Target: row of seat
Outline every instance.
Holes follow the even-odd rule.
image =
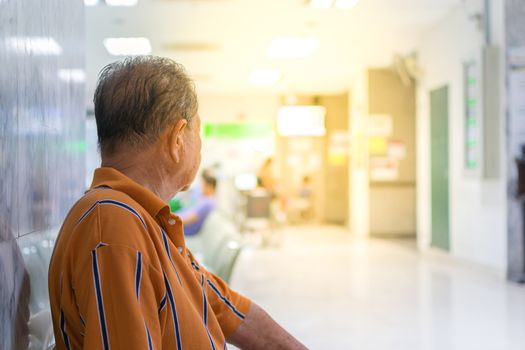
[[[26,273],[30,281],[27,286],[29,297],[27,301],[27,305],[18,305],[19,308],[27,308],[30,315],[27,326],[23,331],[27,334],[22,337],[27,337],[27,350],[46,350],[54,348],[54,341],[48,293],[48,274],[47,272],[55,241],[58,230],[57,228],[19,237],[17,243],[24,262]],[[22,343],[26,342],[19,339]]]
[[[206,219],[200,232],[194,236],[186,237],[186,245],[203,266],[220,277],[227,282],[229,282],[237,259],[243,247],[241,234],[232,221],[230,220],[218,210],[214,210]]]

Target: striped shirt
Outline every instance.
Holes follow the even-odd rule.
[[[216,350],[226,348],[225,338],[239,326],[250,307],[250,301],[230,289],[225,282],[199,265],[185,245],[181,219],[171,213],[167,204],[147,189],[112,168],[100,168],[95,171],[92,187],[73,207],[66,218],[58,237],[49,270],[49,290],[54,330],[57,349],[209,349]]]

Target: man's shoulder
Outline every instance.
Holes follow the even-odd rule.
[[[127,194],[121,191],[116,190],[109,187],[99,187],[90,190],[85,193],[83,197],[79,199],[79,202],[84,201],[89,202],[93,202],[109,199],[121,201],[128,204],[134,204],[138,206],[140,205],[135,201]]]
[[[147,223],[148,219],[146,210],[138,203],[125,193],[108,188],[101,188],[89,191],[75,204],[65,220],[57,243],[75,246],[80,251],[93,249],[101,244],[108,245],[116,245],[132,248],[136,250],[144,250],[148,240],[149,235],[144,233],[149,230]]]
[[[69,227],[76,226],[83,221],[90,217],[96,217],[101,215],[110,216],[116,219],[124,219],[128,217],[131,220],[137,219],[143,226],[146,226],[145,221],[146,211],[141,204],[136,201],[127,194],[107,187],[103,187],[90,190],[76,202],[65,220],[64,224]]]

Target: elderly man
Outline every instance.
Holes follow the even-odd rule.
[[[200,161],[200,122],[197,110],[197,99],[192,82],[185,73],[183,67],[168,59],[147,56],[132,58],[108,65],[101,73],[94,100],[102,167],[95,171],[92,186],[69,212],[57,240],[49,271],[49,290],[57,349],[225,349],[227,342],[244,349],[305,349],[302,345],[282,328],[265,312],[253,302],[230,289],[222,280],[203,269],[185,246],[182,221],[170,212],[167,202],[179,191],[186,190],[195,177]]]

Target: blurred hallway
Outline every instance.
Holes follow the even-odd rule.
[[[202,264],[260,305],[311,349],[402,350],[525,350],[525,20],[525,0],[82,0],[0,0],[0,175],[0,350],[48,350],[55,346],[48,291],[48,267],[58,232],[69,210],[92,184],[94,170],[107,162],[101,160],[97,122],[106,120],[93,100],[100,71],[109,63],[148,54],[173,60],[184,66],[196,87],[200,127],[200,165],[196,179],[187,190],[162,198],[187,226],[197,222],[200,228],[186,231],[186,242]],[[147,103],[134,109],[137,118],[107,131],[115,135],[137,120],[152,121],[152,130],[175,123],[176,106],[187,105],[182,98],[169,111],[156,113],[156,94],[129,87],[130,100]],[[255,242],[243,247],[247,233],[285,225],[278,246],[261,248]],[[122,147],[125,162],[138,159],[133,142]],[[140,122],[129,138],[144,134]],[[158,135],[144,139],[145,145],[158,141]],[[197,146],[187,159],[197,162]],[[167,289],[164,280],[156,288]],[[116,279],[112,288],[122,288]]]
[[[394,241],[352,238],[343,228],[320,226],[289,227],[284,230],[281,248],[245,249],[235,269],[231,286],[244,294],[249,295],[311,349],[403,349],[407,350],[436,349],[455,349],[502,350],[523,349],[523,330],[525,326],[525,295],[522,287],[505,282],[496,272],[434,253],[419,253],[406,244],[398,244]]]

